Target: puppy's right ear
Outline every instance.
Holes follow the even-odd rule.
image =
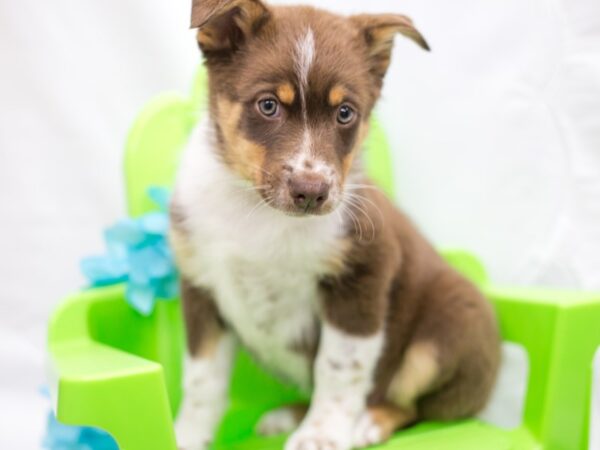
[[[217,53],[228,53],[236,50],[261,29],[270,16],[270,10],[259,0],[193,0],[192,7],[191,28],[199,28],[197,37],[199,45],[205,55]]]

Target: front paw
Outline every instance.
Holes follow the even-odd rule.
[[[262,436],[272,436],[292,432],[297,428],[306,411],[306,407],[298,406],[286,406],[271,411],[264,414],[260,419],[256,427],[257,433]]]
[[[183,417],[178,420],[175,426],[175,431],[177,446],[178,450],[207,450],[212,442],[212,434],[202,430],[197,421]]]
[[[369,411],[365,411],[359,419],[353,431],[353,448],[360,449],[381,443],[388,439],[392,433],[388,430],[384,429],[383,425],[379,423],[374,415]]]
[[[313,436],[304,436],[296,440],[290,439],[286,445],[284,450],[349,450],[349,447],[330,439],[327,436],[319,435]]]
[[[285,446],[285,450],[350,450],[352,445],[350,431],[343,433],[340,428],[330,425],[321,424],[317,423],[302,427],[290,437]]]

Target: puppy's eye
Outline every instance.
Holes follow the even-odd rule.
[[[337,122],[343,125],[346,125],[352,122],[356,114],[353,108],[346,104],[344,104],[339,107],[337,115]]]
[[[259,100],[257,104],[260,113],[267,117],[272,118],[278,114],[279,110],[279,104],[277,100],[273,98],[266,98]]]

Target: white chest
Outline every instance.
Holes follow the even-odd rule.
[[[218,306],[223,317],[253,354],[266,366],[303,387],[307,387],[310,379],[310,365],[305,356],[294,349],[294,345],[315,332],[317,316],[317,281],[316,274],[309,272],[299,272],[296,264],[279,259],[273,261],[257,260],[246,255],[230,254],[209,270],[210,275],[201,278],[201,282],[210,286],[215,293]],[[206,267],[211,261],[201,257],[198,263]]]
[[[326,263],[338,243],[341,232],[339,220],[336,216],[305,218],[288,217],[266,205],[260,205],[260,199],[256,193],[241,184],[204,149],[199,149],[196,145],[188,149],[177,180],[176,195],[185,215],[192,255],[182,269],[195,283],[208,287],[213,291],[221,315],[252,353],[268,368],[303,387],[308,387],[310,380],[310,361],[294,347],[315,333],[318,321],[318,279],[327,270]]]

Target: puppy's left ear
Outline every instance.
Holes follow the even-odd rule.
[[[358,28],[367,45],[368,51],[368,56],[371,62],[372,72],[381,78],[383,78],[390,64],[391,54],[395,35],[400,34],[412,40],[425,50],[429,51],[430,47],[419,31],[415,28],[411,19],[403,15],[393,14],[383,14],[379,15],[363,14],[350,17],[350,19]]]
[[[269,9],[259,0],[192,0],[191,28],[199,28],[197,38],[201,49],[207,56],[215,52],[225,52],[237,50],[247,40],[251,38],[253,34],[258,32],[270,16]]]

